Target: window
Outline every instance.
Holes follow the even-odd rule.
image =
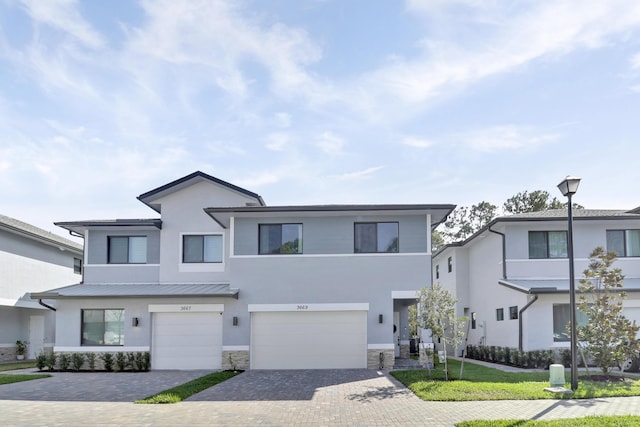
[[[472,312],[471,315],[471,329],[476,329],[476,312]]]
[[[504,310],[503,308],[500,308],[496,309],[496,320],[499,321],[503,321],[504,319]]]
[[[124,309],[84,309],[81,314],[82,318],[81,335],[81,345],[86,346],[94,346],[98,345],[113,346],[120,346],[124,345]]]
[[[399,227],[397,222],[380,222],[378,223],[355,223],[354,250],[355,253],[398,253]]]
[[[130,263],[134,264],[136,263],[141,264],[146,263],[147,257],[147,236],[110,236],[108,239],[108,263],[125,264]]]
[[[513,306],[509,307],[509,318],[512,320],[518,319],[518,306]]]
[[[529,258],[532,259],[559,258],[567,258],[567,231],[529,231]]]
[[[221,263],[223,256],[223,239],[222,235],[183,235],[183,263]]]
[[[448,260],[448,272],[451,273],[453,269],[453,266],[452,257],[449,257]]]
[[[616,253],[618,257],[636,257],[640,256],[640,230],[606,230],[607,247],[607,251]]]
[[[83,273],[82,272],[82,260],[78,258],[74,258],[74,273],[79,274]]]
[[[303,249],[302,244],[302,224],[259,224],[259,254],[301,254]]]
[[[570,321],[570,304],[553,304],[553,337],[555,342],[570,341],[570,331],[569,327]],[[588,319],[586,315],[578,310],[576,310],[576,319],[578,326],[584,326],[588,324]]]
[[[440,275],[439,270],[439,265],[436,265],[436,279],[439,279]]]

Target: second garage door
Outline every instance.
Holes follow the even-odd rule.
[[[251,317],[251,369],[320,369],[343,368],[367,368],[367,332],[366,327],[367,311],[321,311],[319,312],[252,312]]]
[[[153,314],[152,359],[152,369],[221,369],[222,338],[222,317],[220,312],[197,312],[193,313],[171,312],[158,312]]]

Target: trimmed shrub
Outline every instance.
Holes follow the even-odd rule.
[[[104,369],[108,372],[114,371],[113,370],[113,357],[112,353],[102,353],[100,356],[101,360],[102,360],[104,365]]]
[[[89,352],[85,354],[85,355],[88,365],[90,371],[94,371],[95,370],[96,358],[96,353],[92,352]]]
[[[58,360],[59,367],[61,371],[67,371],[69,368],[70,361],[70,357],[67,354],[63,353],[61,353]]]
[[[84,354],[82,353],[73,353],[71,356],[71,363],[73,370],[78,371],[81,369],[85,361]]]

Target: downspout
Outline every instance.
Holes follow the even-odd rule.
[[[500,235],[502,239],[502,260],[503,280],[507,280],[506,256],[506,238],[505,234],[497,231],[493,230],[489,227],[488,230],[493,233]]]
[[[42,299],[39,299],[38,302],[40,305],[53,311],[57,311],[56,308],[53,307],[43,302]]]
[[[526,305],[519,310],[519,314],[518,318],[519,322],[519,351],[523,352],[523,320],[522,315],[525,310],[538,300],[539,296],[537,294],[533,294],[533,299],[529,301]]]

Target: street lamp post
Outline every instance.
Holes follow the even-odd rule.
[[[577,358],[577,331],[576,312],[575,289],[574,257],[573,248],[573,228],[572,205],[572,197],[577,191],[580,181],[578,177],[567,176],[558,186],[562,194],[568,198],[568,247],[569,269],[569,284],[570,304],[571,352],[571,388],[574,392],[578,387]]]

